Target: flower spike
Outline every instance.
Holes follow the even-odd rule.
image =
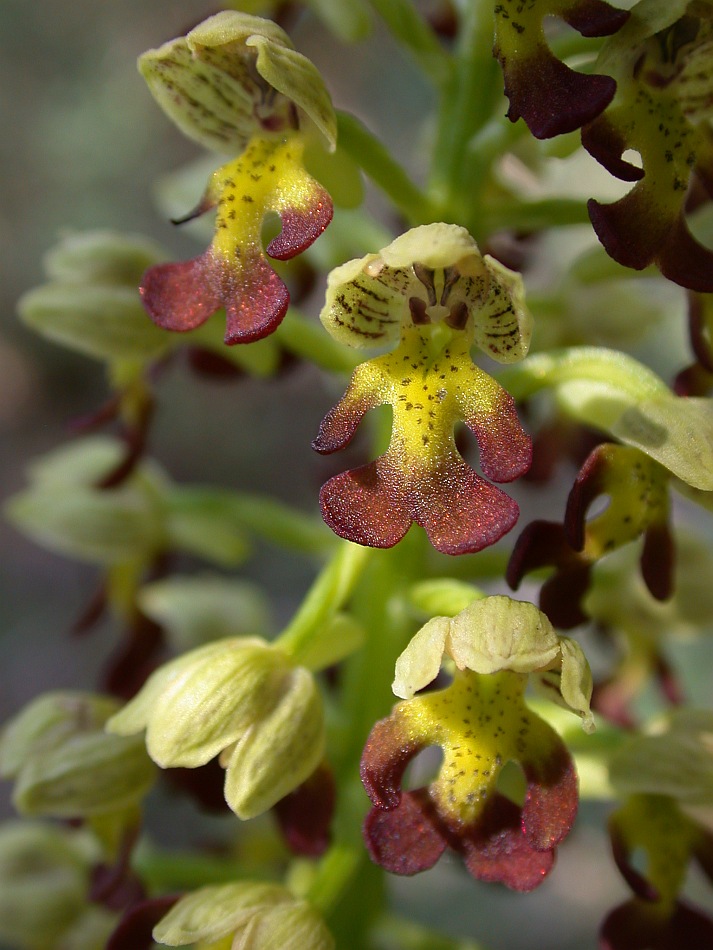
[[[224,307],[227,319],[226,344],[256,341],[273,332],[286,313],[289,301],[287,288],[268,263],[260,237],[265,216],[274,212],[281,218],[282,232],[267,246],[267,256],[286,261],[308,248],[330,223],[333,209],[329,193],[305,171],[302,158],[308,136],[321,140],[320,147],[333,151],[336,144],[336,120],[326,88],[313,63],[294,50],[286,33],[270,21],[227,10],[205,21],[189,33],[141,56],[139,67],[158,103],[183,132],[210,149],[239,155],[215,172],[198,207],[176,224],[217,208],[215,237],[205,253],[189,262],[162,264],[147,271],[141,287],[142,301],[156,325],[182,333],[203,324],[214,312]]]
[[[530,319],[524,307],[519,277],[487,256],[483,257],[464,228],[436,223],[411,230],[380,252],[341,266],[330,275],[322,322],[336,339],[359,348],[399,344],[390,352],[358,365],[342,400],[327,414],[312,447],[325,455],[348,445],[366,411],[385,403],[393,406],[392,440],[386,453],[374,462],[334,477],[322,487],[320,502],[325,521],[337,534],[355,542],[377,547],[391,547],[402,538],[413,521],[423,526],[437,550],[451,554],[473,552],[493,543],[513,527],[519,513],[516,502],[472,471],[456,449],[452,428],[463,420],[479,441],[481,468],[487,477],[503,483],[523,475],[531,461],[531,442],[518,421],[513,399],[489,376],[473,364],[469,351],[474,342],[503,363],[524,357],[529,343]]]
[[[580,713],[587,731],[593,728],[588,705],[592,679],[582,652],[574,642],[557,636],[546,617],[532,605],[496,595],[473,603],[454,618],[436,617],[418,632],[397,662],[394,692],[404,698],[387,718],[375,724],[362,755],[361,777],[373,805],[363,830],[372,859],[393,873],[413,874],[432,866],[448,846],[460,854],[474,878],[502,882],[515,890],[528,891],[539,885],[553,865],[555,849],[571,828],[577,810],[577,782],[569,752],[555,731],[526,706],[523,696],[529,673],[535,673],[561,704]],[[443,747],[444,761],[435,780],[426,788],[403,792],[400,786],[406,767],[418,752],[433,744]],[[498,775],[508,760],[520,763],[528,789],[521,808],[497,790]],[[457,669],[452,684],[444,690],[413,696],[437,676],[444,653],[455,661]]]

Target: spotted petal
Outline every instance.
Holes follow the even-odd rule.
[[[287,260],[303,251],[324,231],[332,217],[332,204],[328,194],[302,167],[303,138],[297,133],[280,139],[253,138],[241,157],[217,170],[199,207],[199,214],[217,205],[216,234],[208,250],[192,261],[159,265],[146,271],[141,288],[143,302],[154,322],[167,329],[183,332],[199,326],[221,307],[225,308],[227,321],[226,344],[249,342],[266,336],[276,328],[288,310],[289,294],[285,285],[269,265],[262,248],[261,232],[265,215],[275,211],[282,220],[282,232],[267,246],[267,255],[280,260]]]

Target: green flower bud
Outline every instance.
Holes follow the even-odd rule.
[[[44,695],[33,701],[7,725],[0,738],[0,775],[16,779],[13,801],[19,812],[26,815],[40,815],[70,818],[84,818],[124,811],[137,803],[153,783],[154,770],[142,743],[132,738],[105,735],[104,724],[119,707],[119,703],[109,698],[86,694],[57,692]]]
[[[334,942],[321,917],[308,903],[296,899],[284,888],[278,885],[254,883],[246,881],[202,888],[182,898],[156,926],[153,935],[157,942],[171,946],[181,946],[198,942],[202,945],[213,945],[222,938],[233,936],[232,946],[247,950],[333,950]]]
[[[324,748],[323,708],[315,682],[307,669],[293,666],[284,652],[261,639],[245,637],[212,642],[163,665],[149,679],[138,695],[106,724],[109,731],[127,736],[146,728],[146,743],[150,757],[162,767],[199,767],[221,753],[221,763],[226,769],[226,800],[240,818],[250,818],[266,810],[303,782],[321,762]]]
[[[19,315],[27,325],[45,337],[94,358],[108,361],[124,359],[146,361],[161,355],[173,343],[147,317],[138,292],[138,284],[144,271],[165,257],[160,248],[142,237],[103,231],[94,231],[72,235],[62,240],[47,256],[45,265],[52,281],[30,291],[19,300]]]
[[[53,826],[37,823],[14,821],[0,825],[0,941],[28,950],[48,950],[57,946],[61,938],[80,918],[86,906],[90,861],[97,856],[91,853],[89,840],[82,834]]]
[[[148,465],[141,465],[130,478],[111,491],[101,491],[95,485],[121,461],[124,449],[118,440],[96,437],[60,449],[44,457],[30,469],[30,488],[11,498],[5,511],[16,527],[47,548],[86,561],[108,565],[144,556],[159,549],[164,544],[164,526],[157,495],[162,480],[157,469]]]

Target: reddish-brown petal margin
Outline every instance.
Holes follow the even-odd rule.
[[[506,570],[506,581],[511,588],[516,591],[525,575],[542,567],[552,566],[556,568],[555,574],[544,583],[540,592],[540,607],[554,625],[562,629],[570,629],[586,621],[587,617],[581,606],[581,601],[589,586],[592,566],[568,545],[564,527],[558,523],[537,520],[530,523],[521,533],[516,542]]]
[[[620,825],[616,811],[609,819],[608,828],[614,861],[620,873],[637,898],[646,902],[657,902],[660,896],[656,888],[649,882],[647,878],[635,868],[630,859],[630,851]]]
[[[524,892],[532,891],[541,884],[554,865],[554,850],[544,851],[534,849],[521,828],[521,813],[519,807],[499,793],[489,799],[475,828],[464,829],[460,838],[449,838],[449,844],[461,853],[470,874],[477,879],[490,882],[499,882],[513,890]]]
[[[363,828],[363,835],[371,860],[391,873],[402,875],[413,875],[430,868],[437,862],[446,848],[447,844],[439,829],[433,813],[433,807],[425,790],[403,793],[400,803],[395,809],[387,810],[373,808],[366,817]]]
[[[324,231],[333,218],[333,206],[331,198],[327,191],[315,183],[312,195],[313,203],[304,211],[296,209],[287,209],[280,212],[282,227],[281,233],[272,240],[267,248],[267,254],[274,259],[288,260],[307,249]]]
[[[476,552],[496,542],[513,528],[519,516],[519,508],[516,502],[505,493],[481,478],[458,456],[453,456],[443,465],[414,485],[409,494],[409,515],[425,529],[433,546],[443,554],[458,555]]]
[[[379,548],[391,548],[403,538],[411,524],[411,518],[401,477],[385,456],[363,466],[334,477],[324,484],[319,495],[320,508],[325,522],[338,536],[359,544]]]
[[[572,758],[563,742],[552,734],[549,738],[545,735],[542,741],[551,743],[551,748],[547,755],[521,761],[527,782],[527,790],[522,812],[522,830],[532,847],[538,851],[549,851],[555,848],[569,833],[574,823],[578,807],[578,781]]]
[[[668,521],[652,523],[644,532],[644,543],[640,561],[642,576],[648,589],[654,598],[660,601],[666,601],[671,597],[674,591],[675,555],[675,544]]]
[[[505,94],[511,103],[506,116],[513,122],[522,117],[533,135],[539,139],[546,139],[578,129],[598,116],[611,102],[616,91],[616,83],[611,77],[603,75],[584,75],[571,69],[554,56],[543,43],[538,49],[537,55],[522,58],[513,64],[500,57],[505,83]]]
[[[573,550],[581,552],[585,544],[585,527],[587,510],[594,500],[606,487],[606,475],[611,466],[611,446],[607,442],[596,447],[590,454],[579,471],[568,497],[564,521],[566,540]]]
[[[510,394],[503,391],[496,410],[492,415],[483,418],[477,417],[465,420],[468,427],[475,435],[478,443],[480,466],[485,476],[500,483],[510,482],[523,475],[528,471],[532,462],[532,440],[522,427],[518,417],[515,403]]]
[[[644,170],[622,159],[622,155],[629,148],[626,139],[618,126],[609,119],[608,115],[603,115],[584,127],[581,133],[582,145],[596,161],[614,176],[621,180],[635,182],[641,180],[644,176]]]
[[[425,743],[408,735],[397,709],[391,715],[375,723],[369,735],[362,754],[360,766],[361,780],[370,799],[377,809],[388,810],[396,808],[401,800],[401,780],[410,761],[425,747]]]
[[[336,800],[336,787],[333,773],[327,765],[321,765],[304,783],[274,806],[274,813],[287,846],[293,853],[310,857],[320,857],[330,844],[330,828]]]
[[[633,190],[613,204],[605,205],[591,198],[587,205],[592,225],[600,241],[609,255],[621,265],[640,270],[655,262],[663,275],[683,287],[703,293],[713,292],[713,251],[703,246],[691,235],[682,212],[671,217],[661,217],[651,203],[649,190],[635,186]]]
[[[521,22],[524,4],[506,3],[497,5],[497,35],[506,39],[502,31],[511,30],[518,34],[514,48],[529,47],[518,54],[506,54],[498,41],[494,53],[503,70],[506,94],[510,102],[508,116],[513,122],[522,117],[536,138],[547,138],[576,129],[600,115],[614,97],[617,83],[610,77],[603,75],[586,75],[572,70],[553,55],[541,34],[541,25],[535,22],[534,4],[529,4],[526,15],[530,23]],[[603,0],[573,0],[551,11],[542,3],[541,19],[551,12],[562,17],[568,24],[587,38],[614,34],[628,19],[630,13],[611,6]],[[538,39],[521,44],[521,38],[531,31],[540,33]],[[509,35],[504,47],[512,46],[513,34]]]
[[[670,917],[666,919],[659,913],[653,912],[650,904],[634,899],[613,909],[605,919],[600,932],[599,945],[600,950],[685,950],[710,950],[713,946],[713,921],[699,909],[679,900]]]

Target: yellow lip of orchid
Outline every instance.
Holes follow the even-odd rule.
[[[471,874],[479,879],[500,881],[513,889],[529,891],[540,883],[553,865],[555,847],[569,832],[577,809],[577,787],[573,764],[565,746],[555,731],[526,706],[524,692],[530,672],[546,681],[557,701],[582,715],[585,730],[593,728],[589,706],[591,675],[581,649],[573,641],[558,637],[546,617],[532,605],[496,595],[472,603],[454,618],[435,617],[418,632],[397,662],[394,692],[407,698],[373,728],[362,755],[361,778],[374,806],[363,828],[372,859],[394,873],[412,874],[432,866],[448,846],[462,855]],[[441,746],[445,757],[437,775],[428,787],[405,792],[399,787],[407,766],[416,753],[431,745]],[[521,808],[497,789],[501,769],[509,760],[521,764],[528,790]],[[447,689],[413,696],[436,678],[444,653],[453,659],[458,670]]]
[[[267,246],[267,255],[279,260],[287,260],[302,252],[323,232],[331,220],[333,208],[329,194],[305,170],[302,164],[304,137],[299,131],[276,137],[254,136],[240,157],[220,168],[213,175],[205,196],[191,217],[217,206],[215,237],[207,251],[190,261],[157,265],[146,272],[140,289],[144,305],[155,323],[166,329],[184,332],[199,326],[220,308],[225,308],[227,324],[225,342],[229,344],[250,342],[264,337],[274,331],[287,311],[289,300],[287,287],[269,265],[262,245],[261,232],[264,216],[270,212],[278,213],[282,223],[281,233]]]
[[[513,399],[470,359],[474,342],[500,362],[510,362],[526,354],[530,336],[530,317],[524,305],[521,278],[487,256],[482,256],[467,230],[441,223],[414,228],[380,252],[339,267],[330,276],[322,322],[336,339],[356,347],[393,346],[389,352],[357,366],[343,400],[324,418],[313,446],[320,453],[331,453],[347,445],[367,410],[386,403],[393,408],[392,438],[387,452],[376,461],[331,479],[322,489],[320,503],[325,520],[337,534],[355,542],[377,547],[390,547],[401,539],[413,521],[425,528],[434,547],[447,554],[474,552],[500,539],[516,522],[519,508],[511,498],[475,473],[456,450],[453,428],[462,420],[477,437],[483,474],[495,481],[508,482],[524,474],[531,462],[531,442],[518,421]]]

